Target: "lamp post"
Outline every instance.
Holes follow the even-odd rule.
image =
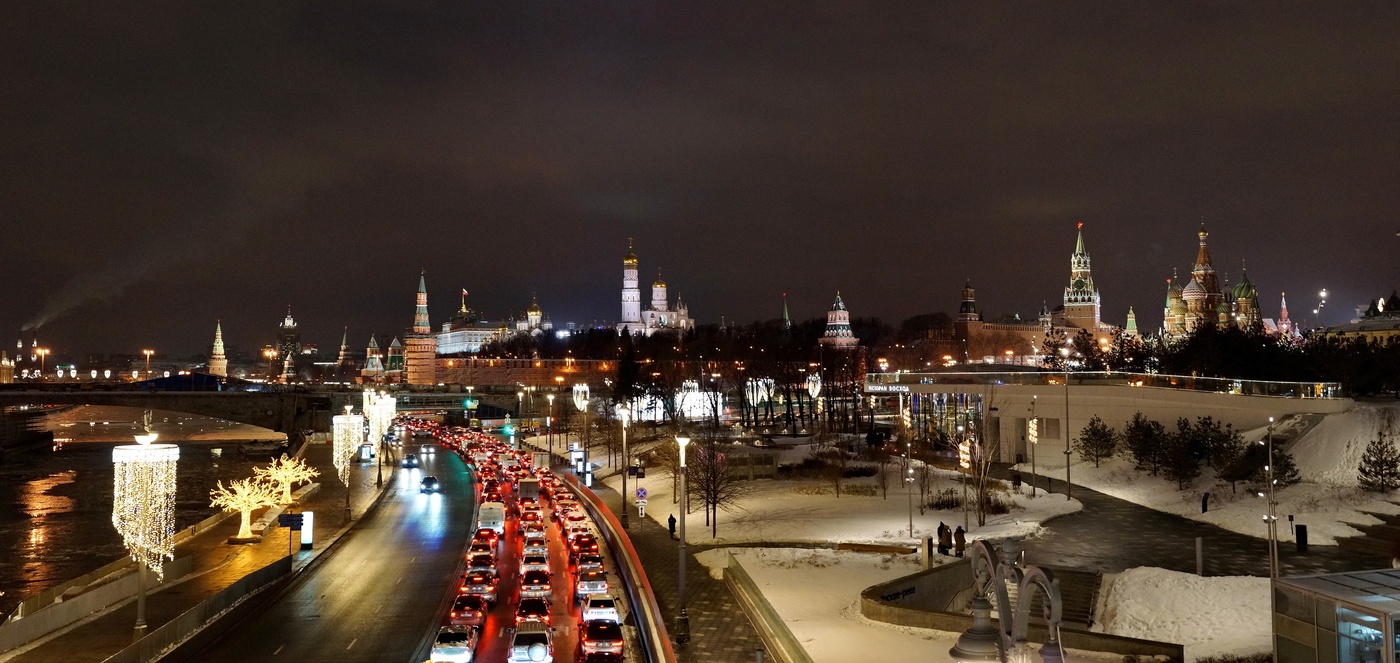
[[[631,411],[627,406],[619,406],[619,413],[621,417],[622,449],[623,458],[622,481],[622,512],[620,518],[620,523],[623,529],[628,529],[628,502],[627,479],[630,468],[630,457],[628,452],[627,433]]]
[[[681,473],[680,490],[681,488],[679,534],[679,613],[677,619],[677,643],[686,644],[690,639],[687,603],[686,571],[687,563],[686,536],[686,516],[688,509],[686,448],[690,441],[689,437],[681,436],[675,437],[679,450],[679,456]]]
[[[1263,518],[1267,528],[1269,552],[1269,570],[1271,578],[1277,578],[1279,573],[1279,556],[1277,542],[1277,522],[1275,492],[1275,486],[1274,449],[1272,432],[1275,419],[1269,416],[1269,423],[1267,435],[1268,461],[1266,467],[1267,493],[1260,493],[1260,497],[1265,497],[1267,502],[1267,511]]]
[[[39,356],[41,364],[40,375],[42,378],[45,362],[46,357],[50,352],[50,350],[46,348],[40,348],[35,351],[38,356]]]
[[[150,349],[143,349],[142,352],[145,356],[145,360],[146,366],[145,365],[147,379],[150,379],[151,375],[150,365],[151,357],[154,353],[154,351]]]
[[[365,419],[362,415],[351,414],[353,405],[345,405],[346,414],[333,417],[333,463],[337,470],[339,478],[346,489],[345,506],[346,520],[350,519],[351,515],[349,477],[350,458],[363,440]]]
[[[174,444],[152,444],[158,435],[150,430],[148,410],[146,433],[134,436],[138,444],[117,446],[113,450],[114,478],[114,495],[112,521],[130,555],[138,566],[137,613],[133,640],[142,638],[147,628],[145,616],[146,598],[145,588],[148,571],[153,565],[158,579],[163,579],[162,559],[173,557],[174,513],[177,463],[180,449]]]
[[[904,479],[907,488],[908,502],[909,534],[910,538],[914,538],[913,510],[914,470],[912,466],[912,440],[906,440],[906,466]]]
[[[268,362],[268,382],[273,381],[273,361],[278,355],[277,349],[269,348],[265,348],[262,353]]]
[[[1031,405],[1031,416],[1027,424],[1027,438],[1030,448],[1032,471],[1031,485],[1032,489],[1032,497],[1036,497],[1036,484],[1038,477],[1036,469],[1036,449],[1039,435],[1038,428],[1038,421],[1036,417],[1036,407],[1038,396],[1034,395]]]
[[[553,418],[553,407],[555,396],[554,394],[547,394],[547,398],[549,405],[549,417],[547,421],[547,433],[551,464],[554,451]]]
[[[1070,352],[1068,348],[1060,348],[1064,362],[1065,411],[1064,431],[1066,466],[1066,491],[1067,501],[1072,500],[1071,465],[1072,460],[1070,442],[1070,401],[1069,378],[1069,358]]]

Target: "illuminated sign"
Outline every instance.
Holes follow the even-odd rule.
[[[868,392],[904,392],[906,393],[910,391],[909,385],[895,385],[873,384],[867,384],[864,389]]]

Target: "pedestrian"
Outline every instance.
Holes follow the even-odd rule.
[[[953,535],[955,546],[955,556],[960,558],[964,556],[964,552],[966,547],[966,543],[965,532],[962,526],[958,526]]]
[[[668,526],[670,534],[671,539],[676,540],[676,534],[677,520],[674,514],[671,514],[668,518]]]
[[[951,530],[941,521],[937,531],[938,535],[938,554],[947,556],[952,545],[951,534]]]

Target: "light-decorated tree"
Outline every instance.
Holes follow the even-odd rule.
[[[290,504],[292,500],[292,489],[295,484],[308,481],[320,475],[319,471],[308,465],[301,458],[290,458],[285,454],[266,467],[254,467],[254,475],[262,480],[274,485],[281,494],[280,504]]]
[[[278,496],[276,486],[258,478],[249,478],[231,481],[230,486],[225,488],[220,480],[215,489],[211,491],[211,505],[229,511],[239,511],[241,515],[241,524],[237,539],[248,539],[252,537],[251,526],[251,512],[259,508],[276,504]]]

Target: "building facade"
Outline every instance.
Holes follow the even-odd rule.
[[[221,331],[221,321],[216,321],[216,331],[208,364],[208,372],[212,375],[223,377],[227,377],[228,373],[228,361],[225,353],[225,349]]]
[[[404,354],[404,368],[405,382],[411,385],[437,385],[436,373],[437,357],[437,335],[432,332],[427,307],[425,272],[420,272],[420,280],[416,297],[416,306],[414,320],[411,332],[406,335]]]

